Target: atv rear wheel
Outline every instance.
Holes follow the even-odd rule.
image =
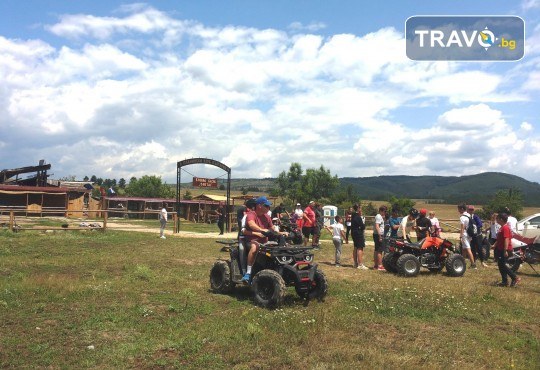
[[[215,262],[210,272],[210,285],[212,290],[216,293],[221,293],[221,294],[230,292],[234,285],[235,284],[231,281],[230,268],[230,263],[231,262],[227,261],[220,260]]]
[[[445,262],[445,265],[447,272],[450,276],[457,277],[463,276],[466,270],[466,262],[463,256],[455,253],[449,256],[448,256]]]
[[[397,270],[400,275],[407,277],[413,277],[419,274],[420,266],[421,266],[419,261],[417,257],[411,254],[403,254],[398,258],[397,263]]]
[[[280,306],[283,301],[285,293],[285,283],[283,279],[276,271],[266,269],[257,273],[254,277],[252,283],[252,287],[254,294],[254,300],[259,305],[266,308],[275,308]]]
[[[517,272],[519,269],[521,265],[521,260],[518,258],[513,258],[515,259],[508,260],[506,263],[507,267],[513,271],[513,272]]]
[[[308,294],[309,299],[317,299],[322,302],[326,295],[328,291],[328,282],[326,277],[324,273],[320,270],[316,270],[313,281]]]
[[[398,272],[397,265],[397,261],[399,257],[399,254],[394,252],[389,252],[391,253],[387,253],[383,256],[382,263],[384,268],[389,272],[393,273],[397,273]]]

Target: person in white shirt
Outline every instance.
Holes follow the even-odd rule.
[[[402,219],[401,224],[401,226],[398,231],[398,238],[404,238],[405,240],[409,239],[410,241],[410,232],[415,229],[416,225],[416,219],[418,215],[418,211],[416,209],[412,208],[411,208],[408,215]]]
[[[467,232],[469,222],[474,222],[472,219],[470,214],[466,212],[467,208],[466,204],[462,204],[457,207],[460,214],[460,222],[461,226],[460,231],[460,237],[462,249],[462,253],[464,257],[468,257],[471,262],[471,268],[476,270],[476,266],[473,254],[471,250],[471,238]]]
[[[510,209],[507,207],[506,206],[504,214],[505,212],[508,216],[507,224],[508,224],[512,233],[517,233],[517,223],[518,223],[517,219],[513,216],[512,215]]]
[[[441,229],[439,221],[437,217],[435,217],[435,213],[434,211],[430,211],[429,213],[429,217],[432,226],[431,231],[432,236],[440,237],[440,233]]]
[[[340,268],[341,264],[340,263],[341,257],[343,240],[345,237],[344,227],[342,223],[342,218],[338,214],[335,218],[335,223],[325,228],[332,234],[332,240],[336,250],[335,253],[335,266]]]
[[[379,213],[375,217],[373,228],[374,252],[374,270],[385,271],[384,267],[382,264],[382,254],[385,248],[384,239],[385,215],[386,217],[387,207],[385,206],[379,206]]]
[[[162,208],[159,219],[160,221],[160,238],[165,239],[164,232],[166,227],[168,215],[167,210],[167,203],[163,203]]]

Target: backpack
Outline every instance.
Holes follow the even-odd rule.
[[[478,232],[476,223],[474,221],[471,216],[466,216],[469,220],[468,226],[466,230],[467,235],[471,237],[472,237],[476,236]]]

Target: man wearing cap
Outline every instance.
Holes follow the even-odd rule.
[[[423,240],[424,239],[428,236],[428,232],[430,229],[432,225],[430,219],[426,217],[427,213],[427,209],[420,209],[419,214],[419,216],[416,221],[416,229],[417,241]]]
[[[246,283],[249,283],[251,279],[251,270],[255,260],[258,247],[258,243],[266,243],[269,239],[262,234],[273,229],[272,221],[268,213],[270,209],[271,203],[266,197],[262,196],[256,199],[254,212],[249,212],[246,217],[246,224],[245,228],[249,231],[245,237],[250,246],[250,248],[247,260],[247,268],[246,273],[241,280]]]

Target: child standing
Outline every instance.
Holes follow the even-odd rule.
[[[344,227],[342,223],[342,219],[338,214],[335,218],[335,223],[325,228],[332,233],[332,240],[336,250],[335,253],[335,267],[340,267],[341,266],[340,262],[342,250],[342,244],[345,237]]]
[[[496,220],[501,227],[497,235],[495,244],[493,245],[495,258],[498,264],[499,270],[502,278],[501,282],[496,285],[501,286],[508,286],[508,281],[507,276],[511,276],[511,281],[510,286],[513,287],[517,285],[521,280],[507,265],[507,259],[509,254],[512,250],[512,246],[511,242],[512,234],[510,227],[507,223],[508,219],[508,214],[502,213],[497,215]]]

